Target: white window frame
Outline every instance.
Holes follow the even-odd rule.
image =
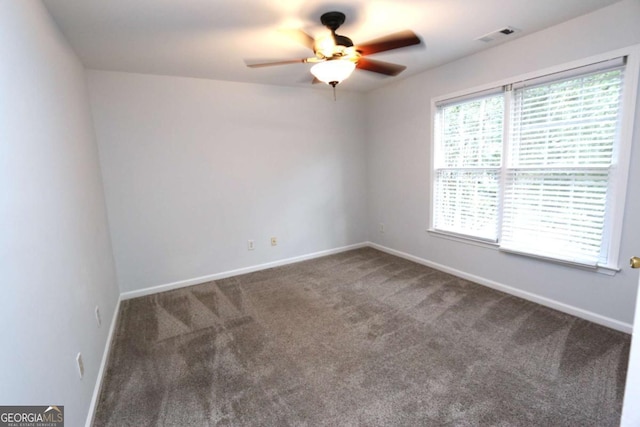
[[[517,254],[525,256],[611,275],[620,270],[619,260],[624,211],[628,184],[630,161],[640,68],[640,44],[566,63],[453,93],[431,98],[431,119],[430,170],[429,178],[430,190],[429,204],[430,204],[427,230],[431,235],[465,243],[507,252],[501,249],[499,242],[488,242],[482,239],[469,237],[434,229],[435,170],[436,166],[435,152],[437,109],[437,105],[447,101],[471,99],[505,86],[566,72],[571,70],[622,57],[626,57],[621,104],[620,130],[617,155],[614,153],[611,178],[614,182],[611,198],[611,210],[608,216],[606,226],[610,232],[602,238],[607,240],[610,245],[608,264],[594,268],[561,260],[529,254]],[[509,135],[510,115],[506,114],[504,119],[505,141],[503,148],[503,163]],[[500,228],[503,196],[500,194],[498,217]],[[505,109],[510,108],[509,97],[505,97]]]

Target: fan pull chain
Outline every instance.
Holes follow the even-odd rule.
[[[336,102],[336,89],[334,84],[333,88],[333,92],[334,102]]]

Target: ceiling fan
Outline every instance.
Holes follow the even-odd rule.
[[[293,30],[288,32],[296,38],[306,46],[313,50],[314,56],[300,59],[280,60],[261,63],[247,63],[247,67],[254,68],[299,63],[315,63],[310,71],[314,76],[313,83],[325,82],[334,88],[338,84],[348,78],[355,68],[394,77],[405,70],[407,66],[367,58],[366,56],[381,52],[420,44],[421,40],[414,32],[407,30],[385,36],[356,46],[350,38],[336,33],[337,29],[345,22],[345,16],[342,12],[332,11],[323,14],[320,19],[322,24],[330,30],[331,35],[314,38],[302,30]]]

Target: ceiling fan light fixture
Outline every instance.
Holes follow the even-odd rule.
[[[329,60],[315,64],[310,71],[320,81],[335,87],[335,86],[349,77],[356,67],[356,65],[353,61],[345,59],[335,59],[333,60]]]

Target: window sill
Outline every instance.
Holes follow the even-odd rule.
[[[502,249],[498,243],[469,237],[465,236],[432,229],[428,229],[427,232],[432,236],[465,244],[499,251],[506,254],[525,257],[577,269],[606,275],[613,276],[621,270],[619,267],[610,265],[604,266],[591,266],[574,263],[552,258],[548,258],[532,254],[518,252]]]
[[[445,232],[443,231],[432,229],[428,229],[427,232],[432,235],[436,237],[454,241],[461,243],[492,249],[496,250],[499,249],[499,245],[495,242],[490,241],[471,237],[458,234]]]

